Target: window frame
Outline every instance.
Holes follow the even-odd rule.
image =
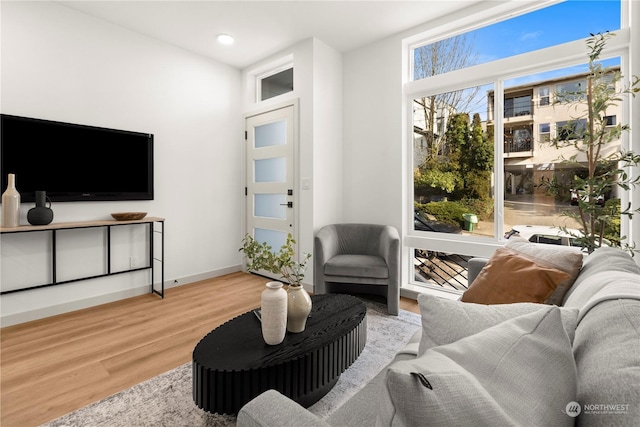
[[[295,90],[294,81],[294,77],[295,71],[293,63],[289,63],[291,64],[286,64],[270,71],[256,76],[256,90],[257,102],[263,102],[292,92]],[[262,99],[262,89],[264,80],[291,69],[292,77],[292,89],[289,91],[280,93],[276,95],[272,96],[268,98]]]
[[[475,256],[488,257],[498,248],[505,244],[503,219],[504,215],[504,195],[501,190],[494,193],[494,210],[495,224],[494,237],[465,236],[413,230],[413,193],[412,116],[405,113],[410,110],[414,98],[432,96],[465,88],[493,84],[493,109],[494,133],[494,188],[504,188],[504,155],[503,151],[504,131],[504,97],[505,81],[537,73],[584,64],[587,59],[585,53],[586,38],[461,69],[419,80],[413,80],[413,51],[416,47],[467,32],[479,27],[495,23],[495,19],[458,27],[457,31],[446,25],[442,28],[435,27],[423,34],[422,38],[415,36],[403,40],[404,75],[403,90],[404,130],[406,145],[403,149],[406,165],[403,180],[403,283],[414,284],[412,254],[414,248]],[[622,0],[621,17],[621,29],[614,31],[616,37],[610,38],[601,56],[602,59],[621,57],[621,70],[626,82],[631,74],[630,53],[631,37],[629,3]],[[630,109],[630,99],[624,98],[621,123],[631,122]],[[631,149],[631,134],[627,132],[622,135],[622,149]],[[626,236],[630,226],[627,218],[623,216],[621,234]],[[622,194],[622,203],[626,205],[631,196],[628,191]],[[545,7],[558,3],[551,0],[538,6]],[[535,8],[525,6],[521,13],[527,13]]]
[[[284,96],[289,95],[295,91],[295,67],[293,55],[288,55],[281,58],[248,73],[254,81],[255,94],[253,94],[254,102],[258,103],[263,103],[270,102]],[[293,69],[294,83],[294,90],[292,91],[283,93],[265,100],[261,100],[262,84],[263,79],[279,73],[291,68]]]
[[[583,92],[583,90],[571,88],[573,90],[562,90],[563,87],[577,84],[578,88],[581,86],[586,87],[586,79],[577,79],[564,83],[560,83],[555,85],[555,95],[556,101],[559,97],[565,102],[572,102],[585,101],[585,95]],[[577,95],[572,96],[564,95],[566,93],[570,94],[581,91],[580,97],[576,96]]]
[[[551,105],[550,98],[549,86],[542,86],[537,89],[538,93],[538,105],[539,107],[543,106],[547,106]],[[547,93],[542,93],[545,92]]]
[[[538,126],[538,143],[550,143],[551,139],[551,124],[550,122],[547,122],[543,123],[539,123]],[[546,126],[547,130],[543,132],[543,126]]]
[[[577,120],[569,120],[559,121],[555,123],[556,138],[561,141],[572,141],[578,138],[570,138],[573,136],[580,136],[582,132],[585,132],[587,127],[587,118],[582,118]]]

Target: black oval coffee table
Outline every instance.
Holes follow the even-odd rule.
[[[312,309],[304,332],[294,334],[288,332],[282,344],[272,346],[265,344],[261,332],[260,322],[251,310],[227,322],[206,335],[196,346],[193,353],[193,398],[197,406],[211,413],[236,414],[244,404],[268,389],[275,389],[307,408],[326,394],[335,385],[340,375],[358,358],[366,343],[366,306],[358,299],[349,295],[328,294],[312,296]]]

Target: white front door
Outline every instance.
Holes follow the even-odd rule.
[[[297,203],[295,180],[295,155],[297,143],[295,120],[296,116],[294,104],[286,107],[255,115],[246,118],[246,232],[260,242],[267,242],[276,253],[286,241],[287,234],[291,233],[295,240],[297,228],[295,223]],[[259,272],[264,275],[273,276],[265,272]],[[273,278],[280,279],[279,275]]]

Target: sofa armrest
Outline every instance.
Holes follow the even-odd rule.
[[[316,427],[330,427],[330,425],[295,402],[275,390],[268,390],[255,398],[243,406],[240,410],[237,417],[237,427],[297,427],[301,426]]]
[[[469,259],[467,267],[468,269],[468,284],[470,287],[477,276],[488,261],[488,258],[477,257]]]

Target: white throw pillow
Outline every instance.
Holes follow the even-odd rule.
[[[416,359],[396,362],[388,368],[381,395],[376,426],[468,425],[485,426],[510,425],[573,425],[575,420],[564,412],[567,404],[576,399],[576,368],[569,339],[562,324],[560,310],[552,306],[504,322],[451,344],[432,348]]]
[[[418,354],[422,355],[429,348],[451,343],[518,316],[541,310],[546,310],[549,306],[532,303],[519,303],[491,305],[468,303],[441,298],[426,294],[419,294],[418,299],[422,322],[422,337],[420,341]],[[561,307],[560,311],[563,325],[572,344],[574,338],[579,310],[575,308],[569,308]]]

